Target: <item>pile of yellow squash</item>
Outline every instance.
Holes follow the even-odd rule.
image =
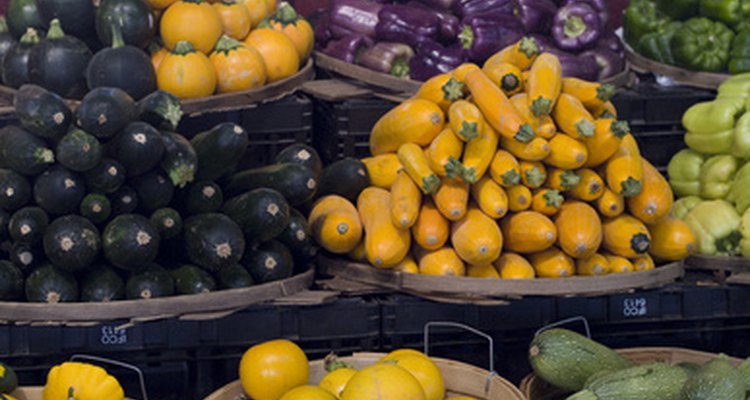
[[[376,363],[359,370],[337,360],[333,357],[326,358],[326,374],[317,385],[309,385],[309,362],[303,351],[293,342],[281,339],[269,341],[252,347],[246,351],[241,360],[239,369],[240,381],[244,391],[251,399],[260,400],[444,400],[446,395],[445,385],[441,372],[434,362],[423,353],[410,349],[400,349],[387,354]],[[450,397],[446,400],[476,400],[469,397]]]
[[[695,237],[686,224],[669,216],[674,196],[667,181],[641,154],[626,122],[617,120],[617,112],[610,100],[614,87],[561,76],[561,64],[553,54],[524,52],[523,40],[495,54],[481,67],[470,63],[426,81],[415,96],[386,113],[373,128],[370,141],[371,157],[364,159],[372,184],[359,195],[356,206],[342,197],[328,196],[317,201],[309,218],[316,240],[329,252],[349,255],[353,260],[367,262],[378,268],[432,275],[514,279],[551,278],[653,270],[656,261],[674,261],[688,257],[695,247]]]
[[[202,0],[147,0],[150,6],[160,18],[160,32],[164,47],[152,50],[151,60],[156,72],[158,88],[171,93],[180,98],[196,98],[209,96],[215,93],[226,93],[250,90],[294,75],[307,61],[313,49],[314,37],[312,26],[287,3],[281,3],[277,9],[275,0],[224,0],[212,3]]]

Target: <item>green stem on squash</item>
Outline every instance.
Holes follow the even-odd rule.
[[[74,393],[74,387],[69,387],[68,390],[68,400],[75,400]]]
[[[268,18],[264,18],[264,19],[260,21],[256,28],[272,28],[270,21],[269,22]]]
[[[280,4],[280,5],[277,11],[272,18],[280,23],[284,26],[295,23],[299,18],[299,17],[296,11],[289,3],[284,2]]]
[[[122,34],[122,19],[120,19],[119,25],[110,19],[112,34],[112,43],[111,48],[119,48],[125,46],[124,40]]]
[[[65,34],[63,30],[59,19],[55,18],[50,23],[50,27],[47,33],[46,38],[51,39],[59,39],[64,38]]]
[[[238,48],[242,46],[240,42],[224,34],[219,40],[215,48],[215,51],[220,52],[227,53]]]
[[[5,16],[0,16],[0,33],[4,33],[8,32],[8,28]]]
[[[182,55],[186,55],[195,51],[195,50],[192,44],[188,41],[179,41],[175,46],[174,50],[172,52],[173,54]]]
[[[21,43],[31,45],[35,44],[39,42],[39,37],[37,32],[34,28],[28,27],[26,33],[21,37],[20,41]]]

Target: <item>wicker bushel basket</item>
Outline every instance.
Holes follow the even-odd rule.
[[[680,348],[660,347],[644,347],[642,348],[633,348],[621,349],[615,350],[621,355],[637,364],[643,364],[653,362],[662,362],[673,364],[686,362],[702,364],[711,360],[718,356],[716,354]],[[532,373],[524,378],[520,385],[522,391],[528,400],[564,400],[569,393],[565,392],[550,385]],[[731,358],[730,361],[738,365],[742,360],[735,358]]]

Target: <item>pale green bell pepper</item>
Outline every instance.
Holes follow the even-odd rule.
[[[729,193],[732,187],[734,176],[739,166],[737,159],[730,155],[719,155],[708,158],[701,168],[700,179],[701,197],[705,199],[718,199],[725,198]]]
[[[742,236],[739,231],[741,217],[730,203],[723,200],[703,201],[695,207],[685,216],[685,221],[694,233],[698,247],[698,253],[705,255],[714,255],[733,256],[740,253],[739,247]]]

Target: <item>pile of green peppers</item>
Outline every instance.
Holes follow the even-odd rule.
[[[684,139],[689,148],[677,153],[668,164],[668,176],[674,192],[680,199],[676,201],[672,211],[673,216],[685,220],[696,235],[699,253],[706,255],[721,255],[750,257],[750,74],[739,74],[728,79],[718,88],[718,95],[715,100],[694,105],[683,116],[682,122],[687,131]]]
[[[631,0],[625,14],[623,23],[625,40],[633,49],[643,56],[662,63],[699,71],[741,73],[750,71],[750,0]]]

